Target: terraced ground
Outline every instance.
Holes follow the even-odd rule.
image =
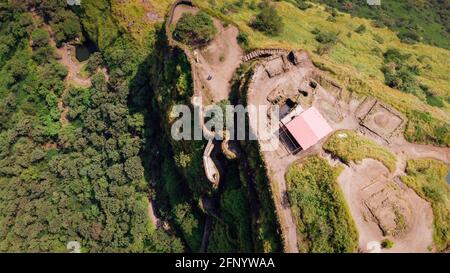
[[[245,3],[242,8],[235,7],[224,13],[220,12],[221,8],[229,6],[234,1],[216,0],[214,6],[207,1],[198,0],[193,2],[213,14],[237,25],[241,31],[248,35],[248,48],[272,48],[305,49],[310,52],[314,61],[331,75],[345,85],[347,89],[359,94],[372,96],[381,99],[408,116],[410,120],[406,132],[407,139],[423,143],[433,142],[442,145],[450,145],[450,140],[448,136],[450,120],[450,110],[448,101],[450,97],[450,68],[447,64],[450,54],[448,50],[420,43],[413,45],[402,43],[394,32],[387,28],[373,28],[373,21],[338,12],[334,22],[327,20],[332,14],[324,6],[316,5],[304,11],[287,2],[273,2],[284,23],[284,28],[281,34],[277,36],[268,36],[250,27],[250,23],[258,12],[258,9],[252,9]],[[384,76],[380,69],[385,61],[382,55],[390,47],[412,55],[408,62],[421,68],[421,75],[416,78],[419,82],[428,86],[443,100],[443,107],[434,107],[427,104],[425,95],[416,96],[388,87],[384,82]],[[331,51],[327,54],[321,56],[315,53],[320,45],[313,33],[316,29],[337,34],[337,43],[331,46]],[[366,26],[366,31],[360,34],[354,31],[361,25]],[[440,140],[434,140],[439,133]],[[421,113],[430,113],[427,116]]]

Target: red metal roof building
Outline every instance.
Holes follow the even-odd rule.
[[[328,123],[320,113],[314,106],[303,112],[302,113],[285,124],[286,128],[295,140],[301,147],[304,151],[316,144],[322,139],[332,132],[333,130]]]

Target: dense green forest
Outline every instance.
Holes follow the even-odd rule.
[[[223,252],[282,251],[273,210],[259,213],[257,200],[271,203],[269,193],[262,183],[268,180],[260,180],[257,191],[247,168],[225,158],[220,159],[228,171],[220,188],[214,190],[204,176],[201,160],[205,142],[193,141],[176,142],[169,139],[171,121],[167,119],[173,105],[187,102],[193,94],[189,64],[183,52],[169,50],[162,24],[156,24],[145,43],[138,43],[118,25],[111,13],[109,1],[84,1],[82,6],[68,7],[65,1],[2,1],[0,5],[1,30],[0,70],[0,251],[65,252],[68,241],[79,241],[85,252],[160,252],[200,251],[206,220],[212,220],[207,252]],[[90,87],[77,87],[67,82],[68,69],[60,63],[56,48],[67,42],[80,44],[86,41],[93,42],[98,49],[87,62],[86,71],[92,83]],[[158,217],[167,224],[163,230],[151,224],[148,212],[149,199],[155,202]],[[215,213],[208,211],[200,204],[203,197],[213,200]],[[249,195],[255,200],[250,204]]]
[[[150,123],[147,105],[141,97],[146,96],[149,88],[139,71],[139,66],[145,59],[137,54],[132,41],[124,35],[118,35],[108,49],[101,52],[108,67],[109,80],[101,73],[93,75],[91,88],[66,87],[63,81],[68,71],[57,62],[45,25],[51,26],[57,46],[76,37],[84,40],[77,14],[67,9],[66,1],[0,1],[1,30],[0,70],[0,251],[67,251],[66,246],[69,241],[80,241],[84,251],[96,252],[105,251],[120,251],[135,252],[150,251],[163,252],[183,251],[184,245],[174,234],[157,230],[151,225],[147,213],[149,190],[147,173],[143,166],[146,160],[142,155],[149,145]],[[57,105],[61,99],[70,108],[67,125],[61,122],[61,112]],[[137,100],[128,100],[131,95]]]

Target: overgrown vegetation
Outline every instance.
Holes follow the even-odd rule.
[[[433,116],[426,112],[422,112],[413,110],[407,113],[408,123],[406,128],[405,135],[406,139],[411,142],[422,143],[432,143],[436,145],[450,147],[450,128],[448,123],[442,121],[434,118]]]
[[[372,19],[376,27],[387,27],[397,32],[398,37],[405,43],[411,43],[424,42],[432,45],[436,45],[443,48],[450,49],[450,44],[448,38],[450,31],[450,17],[448,11],[450,7],[450,2],[436,0],[424,1],[407,1],[385,0],[378,6],[371,6],[365,1],[352,0],[348,1],[320,0],[312,0],[311,2],[323,3],[355,16]]]
[[[322,31],[317,28],[315,28],[311,33],[315,35],[315,40],[320,43],[315,52],[316,53],[321,56],[325,54],[329,54],[331,52],[332,46],[336,44],[337,40],[337,36],[338,35],[333,32]]]
[[[300,250],[304,252],[323,253],[337,253],[352,252],[356,251],[358,244],[358,234],[347,204],[337,182],[341,169],[331,167],[326,160],[317,156],[312,156],[299,163],[295,163],[289,169],[286,175],[288,189],[289,199],[296,222],[299,239],[298,245]]]
[[[176,40],[188,45],[193,46],[203,46],[210,42],[213,39],[217,32],[212,19],[209,15],[201,11],[196,14],[188,13],[183,14],[179,21],[177,23],[173,35]]]
[[[442,162],[430,159],[421,159],[417,160],[408,160],[406,170],[407,176],[402,176],[402,181],[415,190],[419,196],[430,202],[433,210],[434,220],[433,225],[434,233],[433,237],[437,250],[441,251],[446,250],[450,247],[450,188],[445,179],[449,172],[450,168]]]
[[[257,15],[253,22],[251,24],[252,27],[268,35],[276,36],[280,34],[283,30],[284,25],[281,17],[275,8],[269,1],[261,2],[261,11]]]
[[[390,249],[394,247],[394,242],[389,239],[384,239],[381,243],[382,248],[386,249]]]
[[[403,54],[396,49],[391,48],[386,51],[383,55],[384,59],[384,65],[382,69],[385,76],[385,81],[388,86],[395,88],[408,93],[417,94],[419,91],[419,85],[416,78],[420,73],[419,67],[415,66],[408,65],[407,61],[412,56],[409,54]]]
[[[386,149],[380,146],[371,140],[359,135],[355,131],[343,130],[335,133],[327,140],[323,147],[328,152],[344,161],[346,163],[354,162],[359,163],[366,158],[371,158],[382,162],[392,173],[396,168],[396,156]]]
[[[79,241],[84,252],[177,252],[185,250],[182,243],[173,233],[156,230],[148,218],[148,181],[144,175],[143,156],[149,129],[144,121],[148,114],[147,106],[127,100],[130,93],[139,103],[148,91],[145,82],[135,83],[138,66],[143,59],[126,35],[115,37],[115,42],[102,52],[110,72],[108,83],[102,73],[92,76],[92,87],[79,89],[66,86],[64,80],[68,70],[57,62],[46,27],[40,18],[52,28],[57,44],[77,38],[79,28],[79,18],[67,8],[66,1],[24,1],[13,5],[2,3],[0,7],[0,37],[11,41],[0,53],[0,224],[0,248],[2,252],[65,252],[68,241]],[[66,118],[58,105],[61,101],[69,110]],[[32,16],[28,12],[33,6],[38,16]]]

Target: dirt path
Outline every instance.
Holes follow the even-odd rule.
[[[71,45],[65,44],[61,47],[57,49],[56,43],[53,37],[53,31],[49,25],[44,25],[44,27],[50,35],[50,45],[54,48],[57,53],[58,57],[58,62],[62,65],[67,68],[68,73],[65,80],[66,86],[71,84],[77,87],[91,87],[91,82],[90,78],[84,79],[79,76],[80,71],[82,70],[83,64],[75,60],[75,56],[73,56],[75,51],[75,47]],[[58,101],[58,108],[61,112],[60,119],[61,124],[65,125],[69,123],[67,116],[69,108],[64,106],[63,99],[66,94],[68,90],[67,86]],[[104,75],[107,75],[106,70]],[[37,16],[35,13],[33,16]]]
[[[232,25],[225,27],[220,20],[213,18],[214,24],[217,30],[216,37],[205,48],[193,50],[190,54],[195,61],[194,66],[201,86],[205,86],[208,91],[207,97],[210,97],[216,103],[228,99],[231,87],[231,81],[236,70],[242,62],[242,58],[244,53],[237,41],[239,31],[236,27]],[[177,6],[173,13],[172,26],[177,23],[184,13],[195,13],[200,12],[198,8],[182,4]]]
[[[199,61],[197,64],[199,71],[200,77],[208,88],[215,103],[229,98],[228,97],[231,90],[231,81],[236,70],[242,62],[243,52],[237,41],[237,37],[240,31],[234,26],[229,26],[225,28],[219,20],[214,20],[214,24],[218,30],[216,37],[208,46],[200,51],[197,56]],[[209,76],[212,76],[211,80],[207,80]]]
[[[152,202],[153,201],[149,200],[149,203],[147,211],[149,217],[152,223],[155,228],[159,228],[160,222],[154,211]]]
[[[175,25],[183,15],[185,13],[190,13],[195,14],[200,11],[199,10],[198,8],[184,4],[180,4],[175,8],[172,19],[172,24]]]
[[[396,153],[397,157],[405,162],[407,159],[418,158],[431,158],[442,161],[450,165],[450,148],[438,147],[430,145],[425,145],[410,143],[403,139],[400,139],[386,146],[393,152]]]
[[[416,193],[394,177],[382,163],[371,159],[366,159],[360,165],[351,164],[351,166],[346,166],[338,180],[348,204],[359,233],[359,247],[361,252],[367,252],[371,249],[368,246],[369,242],[380,242],[385,238],[379,225],[373,218],[372,214],[368,206],[369,200],[379,192],[384,201],[376,204],[380,207],[384,206],[388,202],[389,198],[395,199],[397,204],[402,202],[408,205],[409,210],[405,212],[405,220],[407,224],[407,228],[405,232],[397,237],[389,237],[394,243],[394,248],[387,250],[383,248],[382,252],[392,252],[397,253],[414,252],[428,252],[428,247],[433,244],[432,236],[433,230],[432,228],[433,216],[431,205],[427,202],[419,197]],[[389,211],[385,209],[381,212],[385,220],[389,215]],[[396,191],[388,183],[393,182],[400,187]],[[397,194],[401,196],[401,200],[397,198]]]

